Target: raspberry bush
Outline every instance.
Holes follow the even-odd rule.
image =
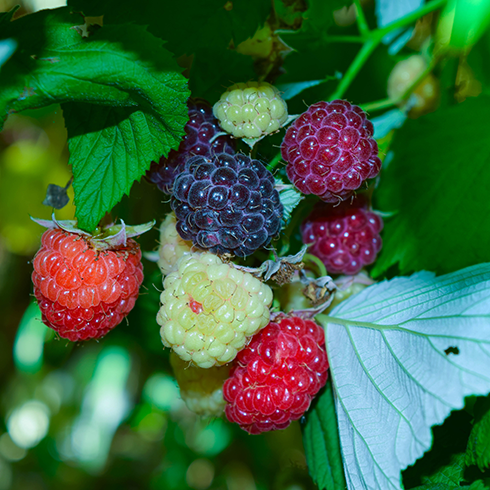
[[[375,489],[488,488],[490,473],[488,314],[490,286],[488,217],[490,73],[484,63],[490,42],[488,1],[428,0],[421,2],[286,0],[147,2],[67,0],[68,6],[31,12],[36,2],[20,1],[20,8],[0,13],[0,207],[0,304],[4,326],[1,332],[0,489],[46,488],[222,488]]]

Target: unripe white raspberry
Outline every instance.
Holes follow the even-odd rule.
[[[163,283],[164,289],[160,297],[162,305],[157,315],[157,322],[162,326],[160,331],[163,344],[171,348],[185,361],[191,361],[196,365],[203,368],[226,364],[234,359],[238,351],[246,345],[248,338],[267,325],[270,314],[269,310],[273,297],[271,288],[248,273],[238,270],[231,264],[226,264],[218,257],[210,253],[193,253],[183,255],[176,264],[176,270],[167,275]]]
[[[176,218],[174,213],[171,212],[162,223],[160,227],[160,236],[158,252],[159,254],[158,264],[161,270],[163,275],[169,274],[174,268],[178,260],[185,253],[191,252],[192,242],[183,240],[178,233],[176,229]]]
[[[287,106],[285,102],[280,96],[278,90],[267,82],[249,82],[236,84],[230,87],[222,94],[220,100],[213,106],[213,112],[224,130],[237,138],[245,138],[254,139],[277,131],[286,121],[288,117]]]
[[[217,366],[207,369],[196,367],[189,362],[184,361],[172,351],[169,358],[177,381],[180,389],[180,393],[183,400],[191,411],[202,416],[217,417],[222,416],[226,403],[223,397],[223,385],[226,379],[228,379],[231,365],[221,366]]]
[[[427,63],[422,55],[413,55],[408,58],[397,63],[393,69],[388,79],[387,88],[387,92],[390,99],[396,100],[404,94],[427,67]],[[439,83],[435,76],[429,73],[414,90],[412,95],[414,102],[409,112],[409,117],[416,118],[427,113],[434,111],[438,106],[440,92]],[[397,105],[403,106],[406,102],[406,99]]]

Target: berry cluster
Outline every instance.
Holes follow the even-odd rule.
[[[318,195],[324,202],[337,203],[350,197],[368,179],[375,177],[380,172],[381,162],[378,156],[378,146],[373,137],[373,126],[362,109],[343,100],[336,100],[332,102],[319,102],[314,104],[293,123],[287,131],[281,147],[281,155],[287,163],[287,174],[289,179],[302,193]]]
[[[283,209],[278,192],[275,188],[273,175],[258,161],[241,154],[233,155],[220,154],[214,157],[195,156],[187,161],[184,169],[175,181],[171,204],[177,218],[177,231],[184,240],[189,240],[202,249],[221,254],[228,253],[243,257],[250,255],[261,247],[266,247],[279,232],[281,226]]]
[[[308,409],[312,399],[325,384],[327,379],[328,362],[324,346],[325,342],[323,330],[313,322],[296,317],[283,318],[279,323],[272,322],[260,332],[254,336],[249,345],[239,353],[233,364],[229,379],[224,383],[223,392],[227,404],[225,412],[228,419],[239,424],[242,428],[252,434],[286,428],[292,421],[300,418]]]
[[[183,168],[187,159],[195,155],[211,156],[220,153],[235,154],[235,142],[227,135],[216,136],[221,130],[217,120],[213,115],[212,109],[209,103],[202,99],[189,99],[188,108],[189,120],[184,128],[186,133],[178,149],[171,151],[167,157],[161,157],[158,163],[154,161],[146,177],[152,182],[156,184],[161,191],[167,194],[171,194],[174,181]]]
[[[273,292],[260,278],[260,272],[230,263],[231,256],[248,257],[261,248],[268,247],[281,230],[284,211],[274,177],[260,161],[236,152],[230,136],[216,136],[220,129],[208,103],[194,100],[189,102],[189,121],[185,127],[186,135],[179,148],[150,169],[148,176],[164,192],[170,194],[172,211],[161,224],[157,261],[164,278],[157,319],[163,344],[172,349],[171,362],[183,398],[190,409],[201,415],[219,416],[224,410],[228,419],[253,434],[285,427],[301,417],[327,379],[328,366],[323,329],[312,321],[280,313],[270,322]],[[380,171],[380,162],[371,124],[362,110],[347,101],[314,103],[286,132],[280,152],[288,163],[286,173],[294,185],[305,194],[315,194],[326,202],[317,204],[301,226],[302,239],[325,264],[329,273],[354,274],[373,261],[381,246],[382,220],[370,210],[368,200],[353,193]],[[124,223],[92,236],[76,228],[74,222],[39,223],[51,228],[42,237],[42,247],[34,258],[33,287],[45,323],[71,341],[102,337],[125,317],[134,306],[143,278],[140,248],[131,237],[142,233],[145,225],[127,231]],[[251,82],[230,87],[212,109],[222,127],[234,137],[258,139],[281,128],[288,118],[287,107],[276,89],[267,83]]]
[[[325,265],[329,273],[357,274],[364,266],[373,263],[382,245],[382,241],[379,234],[383,226],[382,219],[376,214],[368,210],[368,204],[366,199],[360,196],[351,202],[346,200],[337,206],[324,203],[317,205],[303,223],[301,227],[302,238],[304,243],[313,245],[309,248],[310,253],[320,258]]]
[[[157,316],[157,321],[161,326],[161,334],[163,345],[172,348],[184,361],[191,361],[196,365],[203,368],[226,364],[234,359],[238,351],[245,346],[249,337],[269,323],[269,308],[273,300],[271,288],[248,273],[240,271],[230,264],[225,264],[218,256],[208,253],[184,254],[176,265],[176,270],[167,275],[163,283],[164,289],[160,297],[162,305]]]
[[[218,119],[222,128],[236,138],[245,138],[254,139],[278,131],[286,121],[288,116],[286,104],[276,88],[266,82],[237,83],[226,90],[213,108],[213,113]]]

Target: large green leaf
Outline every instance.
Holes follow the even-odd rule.
[[[145,28],[135,25],[111,25],[103,27],[89,37],[82,37],[78,24],[83,24],[83,19],[66,8],[49,11],[42,11],[9,23],[1,34],[17,41],[18,49],[2,69],[0,84],[0,110],[3,121],[11,113],[55,103],[71,103],[65,108],[71,153],[70,162],[73,166],[75,196],[79,226],[89,231],[94,229],[103,215],[113,207],[149,167],[150,163],[179,145],[188,116],[185,102],[189,94],[187,84],[170,52],[163,48],[161,40],[148,33]]]
[[[303,439],[306,457],[310,474],[320,490],[342,490],[346,488],[339,441],[336,416],[331,381],[329,380],[324,391],[316,400],[312,408],[307,415],[307,420],[303,432]]]
[[[423,269],[444,273],[477,263],[490,260],[490,227],[486,226],[490,209],[488,194],[490,182],[490,148],[487,143],[490,130],[490,97],[482,96],[416,120],[409,120],[396,134],[392,148],[395,157],[382,172],[379,186],[374,194],[379,210],[396,213],[393,217],[386,220],[383,234],[384,246],[372,272],[378,276],[397,263],[402,274]]]
[[[480,264],[440,277],[424,272],[375,284],[352,296],[333,309],[328,316],[317,316],[325,328],[327,347],[346,479],[349,490],[373,489],[388,490],[402,489],[401,472],[424,454],[432,445],[432,426],[441,424],[453,409],[462,409],[466,397],[472,395],[487,395],[490,391],[490,319],[488,313],[490,306],[490,264]]]

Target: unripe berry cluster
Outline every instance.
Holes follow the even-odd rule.
[[[279,91],[271,85],[265,82],[249,82],[236,84],[227,89],[213,108],[213,113],[218,119],[222,128],[236,138],[257,138],[277,131],[286,121],[288,116],[286,104],[280,96]]]

